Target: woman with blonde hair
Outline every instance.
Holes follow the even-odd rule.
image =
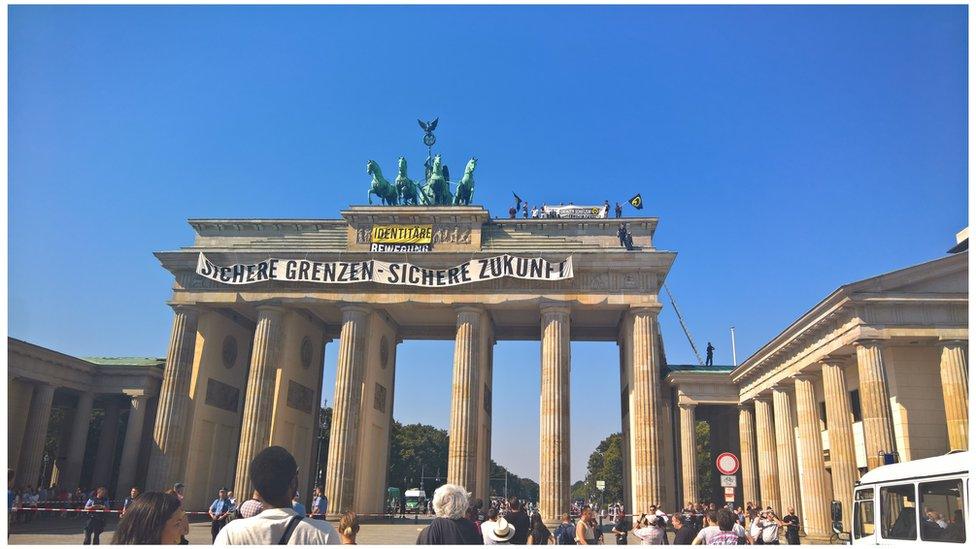
[[[338,529],[340,534],[342,544],[348,544],[353,545],[357,544],[356,539],[360,526],[358,516],[353,511],[348,511],[343,514],[340,520]]]

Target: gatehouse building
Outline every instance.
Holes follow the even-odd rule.
[[[302,493],[311,493],[325,345],[339,345],[325,488],[332,512],[380,513],[384,511],[398,344],[411,338],[454,341],[447,481],[465,486],[477,498],[488,499],[492,432],[493,346],[503,340],[540,340],[539,508],[548,523],[570,507],[570,341],[617,342],[626,507],[639,513],[655,503],[670,511],[698,498],[695,421],[710,422],[712,452],[729,451],[741,458],[733,499],[795,508],[809,537],[829,537],[829,501],[848,502],[854,480],[886,459],[911,460],[968,448],[968,251],[840,287],[737,367],[668,365],[658,321],[662,306],[658,295],[677,253],[656,247],[657,218],[595,219],[494,219],[479,206],[355,206],[341,212],[341,219],[193,219],[194,242],[155,255],[171,275],[173,320],[166,360],[150,363],[100,365],[9,339],[8,462],[16,465],[17,483],[80,483],[86,454],[117,451],[115,439],[86,449],[92,408],[129,414],[121,436],[117,492],[133,482],[154,490],[185,482],[187,509],[205,509],[217,487],[230,486],[240,498],[249,496],[248,464],[266,445],[283,445],[297,457]],[[41,462],[52,408],[61,407],[73,414],[53,469]],[[493,276],[485,261],[511,259],[510,275]],[[622,247],[617,234],[620,221],[627,222],[634,249]],[[541,258],[537,269],[517,258]],[[106,478],[86,471],[91,483]]]

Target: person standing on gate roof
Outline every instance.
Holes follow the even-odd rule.
[[[265,508],[261,513],[253,517],[234,520],[222,528],[214,541],[214,545],[312,545],[341,543],[339,534],[328,521],[314,521],[298,515],[292,507],[292,498],[297,491],[298,483],[298,466],[293,456],[285,449],[279,446],[271,446],[258,453],[250,463],[249,477],[259,499]]]
[[[620,203],[616,201],[615,212],[615,217],[617,218],[621,218],[622,216],[622,207]]]
[[[713,354],[715,349],[709,340],[706,349],[706,366],[713,366]]]
[[[617,236],[621,247],[626,247],[626,237],[628,233],[625,223],[620,223],[617,232]]]
[[[528,206],[527,202],[523,202],[521,210],[522,210],[523,218],[528,218],[529,216]]]
[[[222,488],[218,491],[218,498],[213,501],[207,513],[211,519],[211,526],[212,542],[216,539],[217,535],[227,522],[228,515],[231,509],[231,505],[230,501],[227,497],[227,491]]]

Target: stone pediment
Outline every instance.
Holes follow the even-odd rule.
[[[968,251],[903,269],[853,283],[847,286],[852,293],[876,293],[880,292],[912,294],[955,293],[968,293]]]

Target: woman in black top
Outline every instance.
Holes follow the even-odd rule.
[[[534,545],[546,545],[552,543],[552,534],[544,524],[539,513],[536,512],[532,514],[530,524],[529,544]]]

